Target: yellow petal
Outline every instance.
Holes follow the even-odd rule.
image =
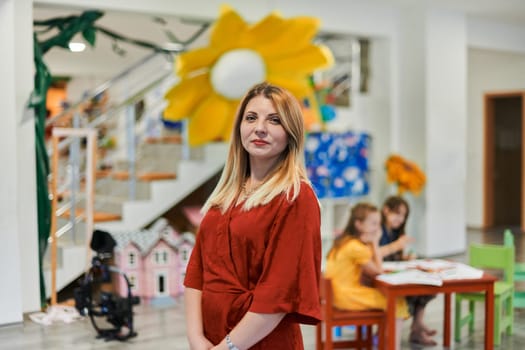
[[[272,12],[272,13],[260,21],[253,25],[248,29],[248,33],[252,42],[245,44],[252,45],[254,49],[260,47],[262,43],[271,43],[281,36],[286,29],[286,21],[276,12]]]
[[[212,63],[224,52],[212,47],[206,47],[204,48],[197,49],[180,54],[176,59],[175,64],[175,69],[176,73],[179,77],[183,78],[190,73],[197,70],[205,68],[208,69]]]
[[[221,9],[221,13],[219,18],[213,27],[210,36],[210,46],[224,50],[234,47],[237,45],[239,35],[246,32],[248,25],[233,9],[227,6],[223,6]]]
[[[267,78],[268,82],[282,87],[290,91],[294,96],[300,100],[303,98],[312,94],[313,90],[307,77],[308,76],[302,75],[297,76],[278,74],[273,75],[268,75]]]
[[[221,139],[223,131],[228,120],[229,102],[220,96],[214,93],[212,93],[201,103],[189,121],[189,143],[194,146]]]
[[[179,120],[189,116],[199,103],[207,96],[211,93],[211,87],[208,74],[203,74],[191,78],[182,80],[176,85],[169,89],[164,98],[168,101],[168,104],[164,111],[164,117],[168,120]]]
[[[230,101],[229,104],[229,110],[226,115],[226,120],[222,133],[222,139],[225,141],[229,141],[231,138],[232,130],[234,122],[236,112],[240,101]]]
[[[317,18],[311,17],[297,17],[285,21],[285,26],[281,28],[281,32],[268,40],[260,42],[258,49],[261,54],[266,57],[277,57],[286,56],[290,53],[300,50],[306,46],[310,45],[317,32],[320,22]]]
[[[268,74],[285,74],[290,72],[306,74],[309,74],[318,69],[329,66],[333,61],[333,57],[330,51],[327,47],[310,45],[310,46],[294,54],[276,59],[270,59],[266,60],[267,64]]]

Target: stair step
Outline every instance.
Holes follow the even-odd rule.
[[[116,221],[121,220],[121,215],[109,212],[95,211],[93,214],[93,218],[94,222],[101,222]],[[74,211],[76,211],[77,215],[83,219],[85,219],[85,213],[84,209],[80,208],[78,208]],[[70,216],[70,210],[68,209],[61,215],[60,216],[64,218],[69,218]]]
[[[181,144],[182,144],[182,137],[179,135],[165,135],[167,136],[155,137],[151,137],[144,139],[145,143],[152,144],[160,143]]]
[[[144,172],[137,174],[137,180],[142,181],[170,180],[176,179],[178,174],[171,172]],[[117,180],[129,180],[129,172],[125,171],[98,170],[96,174],[96,178],[106,178],[110,177]]]

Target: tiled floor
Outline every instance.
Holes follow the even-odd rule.
[[[135,307],[135,322],[138,336],[126,342],[106,341],[95,338],[96,333],[88,320],[77,321],[69,324],[58,323],[48,326],[43,326],[28,320],[21,325],[17,325],[0,327],[0,349],[73,349],[77,350],[86,349],[188,349],[185,334],[185,327],[183,313],[183,306],[181,302],[174,305],[163,308],[141,305]],[[499,349],[525,349],[525,310],[516,310],[514,334],[504,338]],[[470,337],[464,331],[464,338],[461,343],[453,343],[453,349],[462,350],[483,349],[483,320],[479,318],[476,324],[476,333]],[[427,306],[426,319],[430,326],[438,330],[437,340],[441,341],[442,313],[443,298],[439,296]],[[486,232],[471,230],[468,235],[469,242],[480,242],[501,243],[502,239],[501,230]],[[305,346],[307,350],[315,350],[315,327],[305,326],[303,330]],[[515,234],[517,255],[520,260],[525,261],[524,257],[525,251],[523,247],[525,243],[520,234]],[[406,341],[410,321],[406,321],[404,326],[403,349],[415,349]],[[451,257],[463,261],[464,255]],[[483,318],[483,310],[479,309],[478,315]],[[439,345],[431,349],[443,349]],[[348,333],[347,328],[342,334]]]

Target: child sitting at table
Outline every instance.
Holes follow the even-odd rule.
[[[407,201],[399,196],[389,196],[384,203],[381,212],[381,228],[382,234],[379,242],[380,248],[379,248],[384,261],[391,261],[410,260],[416,257],[414,254],[405,254],[405,247],[415,240],[405,234],[405,227],[409,214],[409,206]],[[410,342],[426,346],[434,346],[438,344],[432,337],[437,333],[436,330],[431,329],[423,322],[425,308],[428,302],[435,298],[435,295],[420,295],[416,296],[407,296],[406,298],[410,314],[414,317],[410,329],[410,334],[409,338]]]
[[[351,214],[347,225],[343,233],[334,240],[333,246],[328,253],[325,272],[325,276],[331,279],[334,293],[334,306],[341,309],[353,310],[386,309],[386,299],[380,291],[370,286],[366,281],[370,281],[382,272],[382,257],[379,251],[379,240],[381,235],[380,224],[380,214],[378,208],[368,203],[358,203],[351,210]],[[400,349],[402,324],[402,320],[409,317],[407,305],[404,298],[398,298],[396,308],[397,317],[396,328],[397,349]]]

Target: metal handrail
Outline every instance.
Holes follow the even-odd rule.
[[[125,99],[120,103],[115,106],[110,107],[107,111],[104,112],[99,115],[93,120],[86,125],[86,127],[91,128],[95,128],[105,122],[110,120],[116,116],[119,111],[132,104],[139,101],[146,93],[150,91],[172,75],[171,72],[163,75],[151,83],[147,85],[131,96]],[[59,142],[58,149],[63,150],[72,142],[72,138],[67,138]],[[48,149],[48,155],[51,156],[52,154],[52,149]],[[83,101],[74,105],[78,106],[87,100],[85,98]],[[71,108],[66,109],[70,113],[75,110]],[[57,117],[63,115],[60,112]]]
[[[159,55],[168,56],[173,59],[175,55],[171,55],[165,52],[153,52],[134,64],[112,78],[103,83],[91,91],[86,94],[81,100],[73,104],[56,115],[51,117],[47,119],[45,125],[49,126],[74,111],[84,103],[94,98],[100,94],[108,90],[112,86],[131,74],[134,71],[149,62],[155,58]]]

